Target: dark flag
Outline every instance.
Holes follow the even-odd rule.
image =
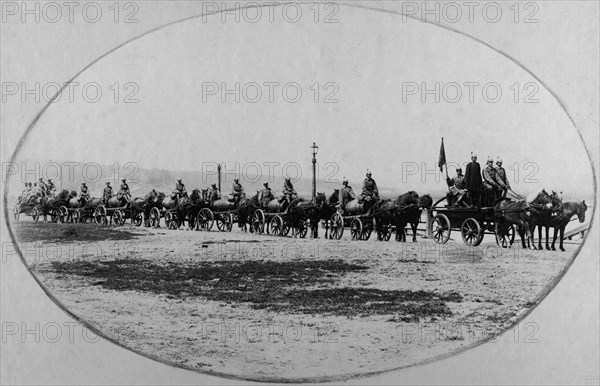
[[[440,169],[440,172],[443,172],[443,167],[446,163],[446,158],[444,145],[443,138],[442,139],[440,150],[439,159],[438,165]]]

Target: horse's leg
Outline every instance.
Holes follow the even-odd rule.
[[[537,227],[538,233],[538,248],[541,249],[542,249],[542,225],[540,224],[535,224],[534,222],[533,227],[533,232],[535,232],[535,228]]]
[[[545,247],[546,245],[546,250],[550,250],[549,239],[549,227],[547,224],[545,227],[546,238],[546,242]]]
[[[413,242],[416,242],[417,240],[416,236],[418,224],[418,222],[414,222],[410,224],[413,232]]]
[[[553,235],[552,248],[550,248],[554,251],[556,250],[555,245],[559,231],[559,228],[556,226],[554,226],[553,229]]]
[[[565,248],[563,247],[564,231],[565,233],[566,224],[560,226],[560,236],[559,243],[560,249],[561,251],[565,251]]]

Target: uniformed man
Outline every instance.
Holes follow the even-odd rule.
[[[174,193],[176,199],[180,198],[181,197],[187,197],[187,192],[185,186],[182,181],[181,177],[179,177],[175,186],[175,190],[173,191],[173,195]]]
[[[24,188],[22,192],[19,196],[18,199],[17,204],[21,204],[25,199],[28,193],[28,184],[26,181],[24,184]]]
[[[291,181],[290,177],[286,177],[282,188],[282,197],[280,201],[281,202],[283,203],[282,207],[282,211],[288,210],[287,209],[289,205],[297,196],[297,194],[295,190]]]
[[[40,177],[38,183],[39,191],[41,192],[42,196],[45,196],[47,193],[47,187],[45,183],[44,182],[42,177]]]
[[[501,197],[504,198],[506,197],[507,191],[511,189],[505,169],[502,167],[503,161],[500,157],[497,157],[496,164],[496,175],[498,184],[503,188],[502,195]]]
[[[238,204],[240,199],[244,194],[244,190],[242,186],[239,182],[239,178],[236,176],[233,183],[232,187],[231,196],[232,197],[236,207],[237,207]]]
[[[56,188],[52,181],[53,180],[49,178],[46,185],[47,187],[47,191],[50,196],[54,196]]]
[[[123,178],[121,183],[119,193],[118,191],[117,198],[120,200],[124,200],[125,202],[129,202],[131,198],[131,195],[130,190],[125,178]]]
[[[472,152],[471,155],[471,162],[466,166],[465,177],[465,185],[471,200],[471,204],[478,207],[481,206],[481,194],[482,178],[480,165],[477,161],[477,155]]]
[[[492,158],[488,157],[485,167],[483,171],[483,185],[486,190],[486,194],[488,201],[488,205],[493,205],[499,197],[502,191],[502,187],[498,184],[496,174],[496,170],[493,165],[494,163]]]
[[[110,198],[112,197],[113,193],[113,189],[110,184],[110,180],[107,179],[105,183],[105,186],[103,190],[103,196],[102,200],[104,205],[107,205]]]
[[[266,180],[263,184],[263,189],[259,192],[258,199],[260,204],[263,208],[267,206],[270,201],[274,199],[274,197],[272,192],[268,185],[268,183]]]
[[[221,195],[217,187],[216,183],[214,183],[211,185],[211,189],[209,192],[209,198],[210,202],[213,202],[217,200],[221,199]]]
[[[90,196],[89,194],[89,190],[87,186],[85,181],[80,185],[79,196],[78,201],[80,202],[83,200],[89,201]]]
[[[375,181],[372,177],[372,174],[370,170],[367,170],[366,177],[363,182],[362,189],[362,194],[363,200],[370,200],[375,201],[379,199],[378,189],[377,185]]]
[[[341,208],[344,209],[346,204],[347,203],[356,198],[356,197],[351,186],[348,185],[348,181],[344,176],[342,183],[342,187],[341,187],[339,192],[340,196],[339,200]]]
[[[462,173],[462,168],[457,166],[456,171],[456,176],[452,178],[447,178],[447,182],[450,190],[453,196],[458,197],[454,205],[463,205],[468,207],[469,205],[463,201],[467,194],[464,175]]]

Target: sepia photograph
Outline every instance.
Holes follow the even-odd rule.
[[[597,188],[600,147],[600,3],[593,1],[223,1],[1,1],[2,259],[0,266],[0,383],[10,385],[41,384],[371,384],[600,384],[599,282]]]

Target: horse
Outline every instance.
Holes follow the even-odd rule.
[[[144,223],[146,227],[150,227],[150,212],[152,208],[161,206],[163,201],[165,197],[165,193],[161,192],[157,192],[154,188],[153,190],[146,194],[143,200],[143,205]]]
[[[176,206],[177,216],[176,224],[178,229],[183,224],[186,218],[187,218],[189,229],[194,229],[198,213],[201,209],[209,206],[209,202],[205,198],[202,191],[198,189],[194,189],[188,197],[183,197],[179,199]]]
[[[512,201],[507,198],[503,198],[494,207],[495,232],[498,237],[502,239],[502,246],[505,247],[506,241],[505,242],[506,231],[511,224],[517,225],[519,234],[521,238],[523,248],[525,249],[530,246],[534,248],[532,232],[530,225],[531,219],[528,213],[531,209],[530,205],[524,201]],[[527,246],[525,241],[527,237]]]
[[[44,222],[48,221],[47,220],[47,215],[53,211],[57,211],[59,207],[63,206],[67,206],[69,202],[72,198],[76,196],[76,192],[75,192],[64,189],[55,196],[47,196],[39,199],[39,203],[41,206],[42,214],[44,217]]]
[[[552,245],[552,251],[556,250],[555,245],[558,233],[560,233],[559,245],[560,251],[565,251],[563,244],[564,235],[565,229],[567,225],[570,221],[573,216],[576,215],[580,223],[585,223],[585,213],[587,209],[587,205],[584,200],[580,202],[576,201],[568,201],[563,203],[562,208],[563,208],[562,212],[555,220],[552,226],[554,230]]]
[[[375,227],[377,234],[377,239],[381,241],[385,241],[389,240],[389,236],[392,232],[391,225],[395,223],[396,213],[400,207],[398,205],[395,201],[389,200],[381,200],[374,210],[373,214],[375,221]]]
[[[543,189],[530,204],[532,208],[531,212],[532,224],[532,234],[537,226],[538,230],[538,249],[542,250],[542,228],[545,228],[546,234],[546,241],[545,245],[547,250],[550,250],[549,241],[549,228],[553,226],[555,221],[562,211],[563,207],[562,201],[554,190],[550,195]]]
[[[258,190],[257,194],[248,199],[245,195],[240,198],[238,209],[238,226],[242,231],[246,232],[248,229],[246,225],[252,223],[252,218],[254,213],[260,206],[258,198]],[[251,225],[249,229],[252,234],[253,230]]]
[[[413,242],[417,242],[416,233],[421,214],[421,208],[419,205],[419,197],[417,193],[413,191],[410,191],[400,196],[394,201],[398,207],[394,214],[394,220],[396,227],[396,241],[406,242],[405,226],[410,223],[413,233]]]

